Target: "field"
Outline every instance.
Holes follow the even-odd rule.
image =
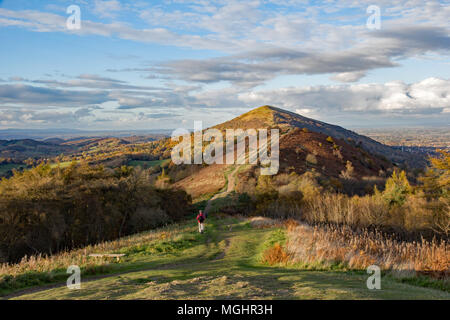
[[[147,167],[151,167],[159,165],[160,166],[164,166],[164,165],[169,163],[170,161],[170,159],[166,159],[162,160],[155,160],[149,161],[133,160],[128,162],[128,165],[130,166],[137,167],[135,166]]]
[[[448,127],[437,127],[435,128],[394,128],[372,129],[362,129],[356,130],[360,133],[368,136],[384,144],[392,146],[410,146],[423,147],[446,148],[450,147],[450,131]]]
[[[62,169],[63,168],[65,168],[69,166],[72,162],[73,161],[65,161],[63,162],[57,163],[53,163],[49,166],[52,168],[56,168],[58,167]]]
[[[443,291],[401,283],[387,276],[382,278],[382,290],[368,290],[366,286],[367,275],[362,271],[353,271],[340,268],[325,270],[303,269],[295,265],[279,265],[271,266],[262,262],[263,253],[275,243],[283,243],[285,239],[285,228],[275,225],[269,225],[263,228],[259,227],[258,220],[223,216],[208,219],[205,234],[198,234],[196,224],[192,221],[136,235],[109,243],[102,244],[53,258],[53,262],[46,266],[50,269],[39,274],[53,274],[53,280],[49,280],[47,286],[17,289],[15,293],[5,289],[5,280],[1,282],[3,298],[20,299],[418,299],[450,299],[450,294]],[[82,281],[80,290],[69,290],[65,284],[66,276],[63,264],[79,264],[82,269]],[[99,260],[95,258],[87,258],[86,253],[113,252],[127,254],[120,262]],[[33,273],[22,271],[18,272],[32,284]],[[29,263],[27,268],[42,266],[44,261]],[[56,268],[51,270],[53,264]]]
[[[14,169],[18,170],[23,168],[27,166],[23,164],[1,164],[0,167],[0,177],[4,175],[9,171],[13,169]]]

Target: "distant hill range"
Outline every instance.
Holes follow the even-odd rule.
[[[0,140],[0,158],[12,158],[16,160],[23,160],[28,158],[41,157],[50,157],[58,155],[62,153],[68,152],[72,149],[68,146],[56,144],[50,142],[38,141],[31,139],[21,139],[17,140]]]
[[[161,139],[166,137],[166,135],[158,134],[153,135],[137,136],[132,136],[120,138],[112,137],[79,137],[65,140],[60,138],[49,138],[42,141],[31,139],[0,140],[0,158],[10,158],[16,161],[22,161],[29,158],[49,158],[64,154],[68,155],[78,153],[96,148],[101,148],[106,149],[134,143],[137,144]]]
[[[305,117],[295,113],[270,106],[262,106],[224,123],[214,126],[219,129],[245,129],[278,128],[281,134],[280,146],[282,166],[296,167],[296,171],[305,171],[308,165],[307,156],[310,159],[317,158],[317,170],[329,175],[336,176],[344,169],[347,161],[351,161],[357,171],[362,175],[375,174],[393,163],[397,165],[405,164],[411,167],[421,167],[425,165],[425,156],[410,153],[385,145],[367,137],[341,127]],[[167,138],[172,130],[122,131],[89,131],[61,129],[37,130],[8,129],[0,131],[0,157],[21,160],[29,158],[49,158],[62,154],[66,155],[83,152],[89,150],[109,150],[124,145],[132,145]],[[12,139],[7,137],[28,137],[29,135],[36,138],[28,138]],[[328,141],[330,136],[333,142]]]
[[[38,140],[55,139],[53,138],[64,140],[85,137],[122,137],[139,136],[156,135],[169,136],[173,130],[171,129],[160,129],[138,130],[89,130],[69,129],[62,128],[58,129],[0,129],[0,140],[10,140],[31,139]]]

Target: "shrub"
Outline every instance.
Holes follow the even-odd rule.
[[[53,253],[62,250],[112,239],[181,219],[190,208],[191,199],[184,191],[174,190],[159,190],[152,185],[148,174],[140,169],[132,170],[127,167],[122,167],[117,171],[107,170],[102,167],[73,164],[65,169],[52,169],[48,166],[42,165],[22,173],[16,173],[11,179],[5,179],[0,182],[0,193],[2,197],[0,204],[0,250],[5,261],[16,261],[25,255]]]
[[[347,160],[346,165],[346,169],[345,171],[341,171],[341,177],[345,179],[349,179],[353,178],[354,174],[354,168],[351,161]]]
[[[393,205],[402,205],[405,203],[407,195],[412,194],[412,189],[407,179],[405,171],[401,171],[399,175],[395,170],[392,175],[386,182],[385,189],[383,192],[383,197],[388,204],[392,206]]]
[[[263,254],[262,262],[271,265],[288,262],[289,258],[289,256],[283,248],[279,243],[274,243],[276,244],[272,247],[266,250]]]
[[[317,165],[318,163],[316,156],[313,154],[308,154],[306,157],[306,163],[310,165]]]

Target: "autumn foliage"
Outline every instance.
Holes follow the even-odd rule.
[[[190,198],[184,191],[174,190],[161,190],[153,186],[147,171],[123,167],[113,170],[97,166],[79,165],[75,163],[64,169],[52,169],[48,166],[44,165],[16,174],[11,179],[5,179],[0,182],[0,235],[0,261],[7,262],[17,261],[25,255],[49,254],[68,249],[113,239],[133,233],[157,227],[182,218],[189,210]]]

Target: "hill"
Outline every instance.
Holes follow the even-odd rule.
[[[423,159],[417,159],[406,153],[383,144],[365,136],[339,126],[330,124],[302,116],[296,113],[270,106],[263,106],[252,110],[236,118],[218,125],[214,127],[220,129],[235,129],[239,128],[243,129],[254,128],[279,128],[282,133],[287,133],[295,128],[306,129],[310,131],[330,136],[336,139],[340,139],[352,145],[360,147],[374,155],[380,155],[388,159],[393,162],[401,164],[405,163],[411,166],[418,166],[423,165]]]
[[[16,160],[23,160],[28,158],[43,157],[48,158],[63,153],[68,152],[72,149],[70,147],[57,144],[47,141],[46,142],[33,140],[34,139],[20,139],[18,140],[0,140],[0,157],[5,158],[12,158]]]
[[[280,163],[279,174],[293,172],[300,174],[313,170],[327,178],[353,178],[361,181],[364,177],[377,177],[394,166],[383,154],[394,156],[393,159],[407,159],[406,155],[390,147],[381,144],[371,139],[340,127],[303,117],[294,113],[269,106],[262,106],[231,120],[212,127],[223,131],[230,129],[246,129],[276,128],[280,129]],[[195,198],[199,197],[202,193],[213,193],[219,191],[225,183],[210,173],[216,170],[221,173],[227,170],[225,165],[212,165],[195,172],[190,176],[176,183],[175,186],[183,188]],[[239,174],[238,180],[244,183],[245,177],[255,173]],[[244,169],[254,171],[256,167]]]
[[[282,172],[292,170],[298,173],[303,173],[307,170],[313,168],[326,176],[333,177],[339,177],[347,168],[348,164],[353,167],[353,176],[357,178],[361,178],[365,176],[378,176],[381,171],[384,171],[392,165],[381,157],[373,155],[361,148],[349,143],[342,139],[336,139],[321,133],[306,131],[296,128],[280,138],[280,168]]]

